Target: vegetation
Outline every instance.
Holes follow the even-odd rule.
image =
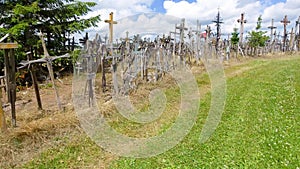
[[[172,149],[155,157],[142,159],[126,158],[121,158],[115,157],[113,162],[110,162],[110,168],[192,168],[299,168],[300,155],[299,132],[299,124],[300,118],[299,114],[300,84],[300,74],[298,73],[300,61],[299,56],[285,59],[276,59],[272,60],[264,59],[253,60],[241,65],[231,67],[226,70],[227,80],[227,94],[226,107],[219,125],[216,131],[206,143],[200,145],[199,140],[200,133],[208,113],[210,106],[210,93],[206,94],[201,101],[198,119],[196,123],[186,138],[178,145]],[[67,143],[58,148],[56,147],[45,150],[39,156],[19,168],[68,168],[89,166],[94,163],[98,168],[103,157],[99,157],[103,152],[93,142],[81,135],[76,142]],[[141,126],[133,124],[119,118],[119,123],[113,123],[113,127],[119,130],[123,133],[134,136],[134,133],[130,132],[131,129],[138,131]],[[171,88],[166,90],[166,96],[172,100],[172,106],[176,107],[179,103],[173,100],[179,96],[179,90]],[[200,90],[204,88],[210,83],[207,74],[198,75],[196,77]],[[173,109],[169,109],[167,115],[163,115],[164,118],[174,114]],[[156,126],[161,126],[162,130],[166,130],[166,125],[156,124]],[[140,130],[141,134],[146,133],[146,130]],[[169,118],[172,123],[173,118]]]
[[[261,16],[259,16],[257,21],[257,25],[255,29],[255,31],[253,31],[249,32],[249,37],[250,35],[249,40],[248,42],[250,46],[251,48],[252,46],[255,50],[259,47],[264,47],[266,43],[266,41],[270,38],[266,35],[264,34],[268,33],[266,31],[262,31],[260,30],[261,28],[262,19]]]
[[[38,34],[41,31],[46,34],[46,42],[47,47],[51,53],[49,54],[60,54],[68,52],[72,50],[69,45],[71,40],[70,37],[75,33],[92,26],[96,26],[97,22],[100,21],[100,16],[91,17],[85,20],[82,16],[86,15],[96,3],[92,2],[84,2],[72,0],[44,0],[46,1],[34,0],[25,1],[21,0],[7,0],[0,2],[0,37],[8,33],[13,37],[13,40],[17,41],[20,45],[17,56],[17,60],[24,59],[24,53],[35,48],[41,54],[42,50],[39,39]]]
[[[239,36],[238,38],[239,33],[238,32],[238,28],[234,28],[233,30],[234,32],[232,34],[231,40],[231,44],[235,50],[236,54],[237,57],[238,50],[238,46],[237,46],[239,42]]]

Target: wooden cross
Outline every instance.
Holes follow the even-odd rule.
[[[172,55],[173,53],[173,59],[175,56],[176,42],[176,34],[177,34],[176,30],[177,24],[175,24],[175,28],[174,32],[170,31],[170,35],[173,34],[174,34],[174,41],[173,46],[173,50]]]
[[[271,24],[268,28],[271,29],[270,39],[272,43],[273,40],[273,30],[277,28],[277,27],[274,26],[274,19],[272,19]]]
[[[109,29],[110,33],[109,38],[109,43],[113,43],[113,24],[117,24],[117,22],[113,20],[113,13],[112,11],[109,15],[109,20],[105,20],[106,23],[109,23]]]
[[[289,32],[290,36],[290,40],[289,45],[290,50],[293,50],[294,38],[294,31],[292,27],[290,34]]]
[[[184,31],[189,29],[185,27],[185,21],[184,17],[181,21],[181,22],[180,26],[177,26],[176,29],[179,29],[180,33],[179,31],[180,37],[179,49],[178,53],[181,54],[181,51],[182,45],[184,42]]]
[[[296,29],[299,29],[298,31],[299,31],[298,35],[300,35],[300,20],[300,16],[299,16],[297,21],[296,22]],[[299,28],[298,28],[298,27],[299,27]]]
[[[239,41],[241,45],[243,41],[244,24],[245,23],[247,23],[247,20],[245,20],[244,15],[244,13],[241,13],[241,18],[236,21],[241,24],[240,27],[240,36]]]
[[[196,30],[192,30],[193,33],[194,31],[198,38],[200,36],[201,32],[201,23],[200,25],[199,20],[197,20],[197,29]]]
[[[284,27],[284,37],[283,35],[284,39],[283,38],[284,43],[283,41],[284,46],[283,50],[285,50],[286,45],[286,41],[287,35],[286,28],[287,24],[291,23],[290,22],[287,17],[287,15],[285,15],[284,19],[281,21],[279,22],[283,23]]]
[[[299,31],[298,35],[296,36],[297,38],[295,42],[297,41],[298,42],[298,46],[296,43],[294,45],[299,48],[298,49],[299,51],[300,47],[300,17],[299,15],[297,22],[296,20],[295,33],[296,35],[298,31]]]
[[[184,40],[184,31],[189,29],[185,27],[185,21],[184,17],[181,21],[181,22],[180,26],[175,26],[177,27],[175,28],[180,30],[180,40],[183,44]]]
[[[192,32],[195,32],[196,38],[196,47],[197,51],[196,54],[198,60],[199,58],[199,45],[200,41],[199,43],[200,39],[201,29],[201,23],[200,25],[199,20],[197,20],[197,29],[196,30],[192,30]]]

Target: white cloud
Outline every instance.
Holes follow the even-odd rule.
[[[267,27],[270,26],[271,21],[272,17],[275,21],[275,25],[277,25],[278,29],[282,29],[283,25],[279,22],[283,19],[284,15],[288,15],[289,19],[291,23],[288,28],[289,30],[294,25],[295,21],[298,17],[300,9],[300,5],[299,0],[288,0],[284,3],[271,4],[271,1],[267,0],[260,1],[254,0],[228,0],[224,1],[216,0],[198,0],[195,2],[190,3],[186,1],[175,2],[173,1],[165,1],[164,6],[167,14],[178,17],[193,20],[199,19],[203,25],[209,24],[215,29],[211,21],[215,19],[219,6],[220,13],[223,20],[221,20],[225,23],[221,25],[222,32],[227,34],[232,32],[234,27],[239,27],[240,26],[237,22],[237,20],[240,16],[241,13],[245,13],[245,17],[248,22],[245,25],[245,31],[249,31],[255,28],[257,19],[262,14],[263,24],[262,23],[263,29],[268,30]]]
[[[114,11],[114,19],[119,22],[115,27],[117,35],[119,31],[120,36],[125,36],[126,29],[131,33],[137,33],[143,31],[152,31],[165,32],[165,29],[171,29],[168,31],[174,31],[174,23],[180,24],[180,18],[186,18],[188,28],[193,27],[195,28],[196,20],[199,20],[202,25],[202,30],[206,29],[206,25],[210,25],[215,32],[216,28],[212,22],[215,18],[219,9],[223,23],[221,26],[221,31],[226,34],[231,33],[234,27],[239,28],[240,24],[236,22],[240,17],[241,13],[245,13],[245,18],[247,22],[245,25],[245,32],[255,28],[257,19],[259,15],[262,15],[263,22],[262,25],[263,29],[269,31],[267,27],[270,26],[272,17],[274,19],[274,23],[278,30],[282,32],[283,26],[280,22],[286,14],[291,22],[288,26],[288,29],[295,25],[295,22],[299,15],[300,7],[299,0],[289,0],[275,4],[270,0],[262,0],[260,1],[254,0],[198,0],[195,2],[182,1],[176,2],[168,0],[165,0],[163,4],[167,15],[173,16],[177,19],[170,17],[163,17],[163,14],[157,15],[142,15],[138,17],[133,15],[144,13],[150,13],[154,11],[151,7],[151,5],[155,0],[98,0],[98,4],[88,16],[92,16],[100,14],[102,20],[98,27],[89,29],[90,32],[95,31],[99,33],[107,31],[107,24],[102,21],[108,19],[109,13]],[[126,18],[129,16],[134,16],[132,17]]]

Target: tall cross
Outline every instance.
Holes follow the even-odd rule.
[[[244,23],[247,23],[247,20],[245,20],[244,15],[244,13],[241,13],[241,18],[236,21],[239,23],[240,23],[240,38],[239,39],[241,45],[243,41],[244,26]]]
[[[117,22],[113,20],[113,13],[112,11],[109,15],[109,20],[105,20],[106,23],[109,23],[109,29],[110,33],[109,38],[109,43],[113,43],[113,24],[117,24]]]
[[[291,23],[290,22],[287,17],[287,15],[285,15],[284,19],[280,22],[283,23],[284,27],[284,34],[283,38],[284,36],[283,42],[284,40],[283,45],[284,43],[284,49],[286,45],[286,41],[287,35],[286,28],[287,24]]]
[[[293,50],[294,36],[294,30],[292,27],[290,34],[289,32],[290,36],[290,40],[289,45],[290,50]]]
[[[270,40],[273,41],[273,30],[277,28],[277,27],[274,26],[274,19],[272,19],[271,24],[268,28],[271,29]]]

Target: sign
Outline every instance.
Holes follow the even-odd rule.
[[[0,49],[13,49],[18,48],[18,43],[0,43]]]

